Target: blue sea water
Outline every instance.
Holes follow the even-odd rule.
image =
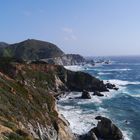
[[[69,97],[76,97],[80,96],[81,93],[72,93],[67,97],[63,99],[58,102],[60,112],[63,114],[70,123],[70,127],[72,128],[73,132],[81,134],[86,132],[92,128],[97,123],[94,118],[96,117],[94,116],[100,115],[108,117],[123,131],[125,138],[125,140],[140,140],[140,57],[138,56],[125,57],[127,56],[123,57],[112,57],[108,58],[114,63],[107,65],[100,65],[93,67],[87,67],[83,69],[81,67],[81,70],[101,79],[115,84],[119,87],[119,91],[111,91],[108,93],[103,93],[106,95],[103,97],[98,97],[92,96],[92,100],[86,100],[74,99],[70,100]]]

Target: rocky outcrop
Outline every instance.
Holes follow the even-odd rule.
[[[110,89],[118,90],[120,88],[117,88],[115,84],[112,84],[108,82],[107,84],[106,82],[106,86],[109,90]]]
[[[94,91],[93,95],[96,96],[94,95],[99,96],[101,97],[105,95],[102,94],[98,91]]]
[[[89,74],[82,72],[77,72],[67,71],[67,79],[66,84],[69,90],[70,89],[72,91],[83,91],[83,89],[87,91],[92,91],[90,92],[96,91],[100,91],[100,92],[104,91],[108,91],[108,90],[103,82],[103,81],[100,80],[94,77]]]
[[[90,131],[86,134],[82,135],[81,135],[77,137],[77,140],[98,140],[98,139],[95,134],[94,132]]]
[[[121,140],[125,139],[123,137],[123,135],[120,129],[114,124],[113,123],[110,119],[100,116],[98,116],[94,119],[98,120],[98,122],[97,127],[93,128],[90,132],[96,133],[94,134],[99,138],[106,140]]]
[[[82,93],[82,94],[81,98],[84,99],[91,99],[90,93],[84,90]]]
[[[31,85],[35,87],[36,86],[45,86],[53,90],[54,91],[78,91],[82,92],[84,88],[84,90],[93,92],[94,91],[101,91],[99,92],[105,91],[109,91],[104,83],[104,82],[94,77],[89,74],[82,72],[75,72],[65,69],[63,66],[46,64],[41,63],[27,64],[16,63],[11,63],[9,59],[8,60],[2,59],[0,65],[0,71],[8,75],[12,78],[16,78],[16,80],[22,84]],[[2,63],[5,61],[6,61],[6,63]]]
[[[86,134],[81,135],[77,137],[77,140],[101,140],[99,139],[108,140],[124,140],[123,134],[122,133],[120,129],[114,124],[113,123],[110,119],[100,116],[98,116],[94,119],[98,120],[98,122],[97,127],[95,127],[92,129]]]

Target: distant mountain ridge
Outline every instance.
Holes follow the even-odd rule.
[[[33,39],[29,39],[24,41],[23,41],[19,43],[11,44],[4,43],[0,43],[0,56],[3,57],[9,57],[14,58],[18,60],[29,61],[33,61],[40,60],[50,64],[65,65],[73,65],[82,64],[86,62],[85,58],[82,56],[78,54],[66,54],[58,47],[54,44],[47,42]]]
[[[10,44],[4,42],[0,42],[0,48],[2,47],[6,47]]]
[[[26,40],[22,42],[14,44],[8,45],[5,47],[1,47],[0,50],[0,55],[3,57],[12,57],[17,59],[28,60],[36,60],[46,58],[51,58],[60,56],[64,54],[64,52],[55,45],[51,43],[43,41],[33,39],[29,39],[27,40]]]

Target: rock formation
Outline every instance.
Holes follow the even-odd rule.
[[[93,95],[96,96],[94,95],[98,96],[102,96],[100,97],[105,96],[98,91],[94,91]]]
[[[106,82],[106,86],[109,90],[110,89],[118,90],[120,88],[117,88],[115,84],[112,84],[108,82],[107,84]]]
[[[123,135],[120,129],[114,124],[112,122],[110,119],[100,116],[97,116],[95,119],[99,121],[97,125],[98,126],[94,128],[89,132],[94,132],[97,137],[105,140],[121,140],[125,139],[123,137]]]
[[[84,99],[91,99],[90,93],[84,90],[82,93],[82,94],[81,98]]]
[[[99,139],[106,140],[124,140],[123,134],[122,133],[120,129],[114,124],[113,123],[110,119],[100,116],[98,116],[94,119],[98,120],[98,122],[97,127],[95,127],[88,132],[87,134],[82,134],[84,135],[77,136],[77,140],[101,140]]]

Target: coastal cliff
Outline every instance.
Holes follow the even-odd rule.
[[[4,139],[6,138],[10,140],[13,139],[26,139],[57,140],[66,140],[64,139],[71,140],[75,138],[69,128],[69,124],[66,120],[62,119],[63,117],[58,113],[56,105],[56,101],[55,97],[59,94],[61,94],[65,91],[76,91],[74,90],[82,91],[84,87],[87,90],[96,90],[97,87],[101,85],[105,88],[105,86],[102,81],[82,72],[80,73],[70,71],[61,66],[44,64],[27,64],[19,63],[12,61],[8,58],[2,58],[0,62],[0,122],[0,137]],[[82,85],[76,83],[78,77],[83,79],[79,79]],[[87,85],[86,83],[88,79],[89,83]]]
[[[56,101],[61,95],[65,95],[66,91],[68,93],[72,91],[85,92],[85,93],[92,92],[97,93],[107,91],[109,88],[113,90],[116,86],[108,83],[106,84],[102,81],[94,77],[89,74],[82,72],[76,72],[65,69],[62,65],[71,65],[84,64],[86,61],[82,56],[73,54],[67,55],[62,52],[57,46],[50,43],[40,41],[36,40],[27,40],[20,43],[15,44],[11,45],[7,44],[2,44],[0,48],[0,53],[2,57],[0,59],[0,139],[3,140],[76,140],[82,140],[80,137],[72,133],[69,127],[69,124],[65,118],[59,114],[57,110]],[[49,62],[50,60],[54,63]]]
[[[53,95],[51,91],[51,90],[48,89],[48,86],[44,87],[38,84],[41,84],[39,80],[43,80],[41,82],[45,81],[46,83],[45,78],[49,80],[50,80],[49,77],[44,77],[43,73],[36,72],[36,76],[31,74],[35,71],[32,71],[32,73],[28,72],[28,77],[25,76],[27,72],[22,65],[13,65],[7,63],[0,68],[0,124],[0,138],[6,140],[4,139],[15,140],[15,139],[22,140],[31,140],[35,139],[48,140],[55,140],[60,139],[60,140],[68,138],[68,140],[71,140],[73,136],[70,130],[69,129],[68,123],[58,114],[56,104],[56,100]],[[7,66],[11,69],[7,69],[3,74],[4,66],[7,67]],[[31,77],[29,77],[30,74]],[[21,69],[23,68],[24,70]]]

